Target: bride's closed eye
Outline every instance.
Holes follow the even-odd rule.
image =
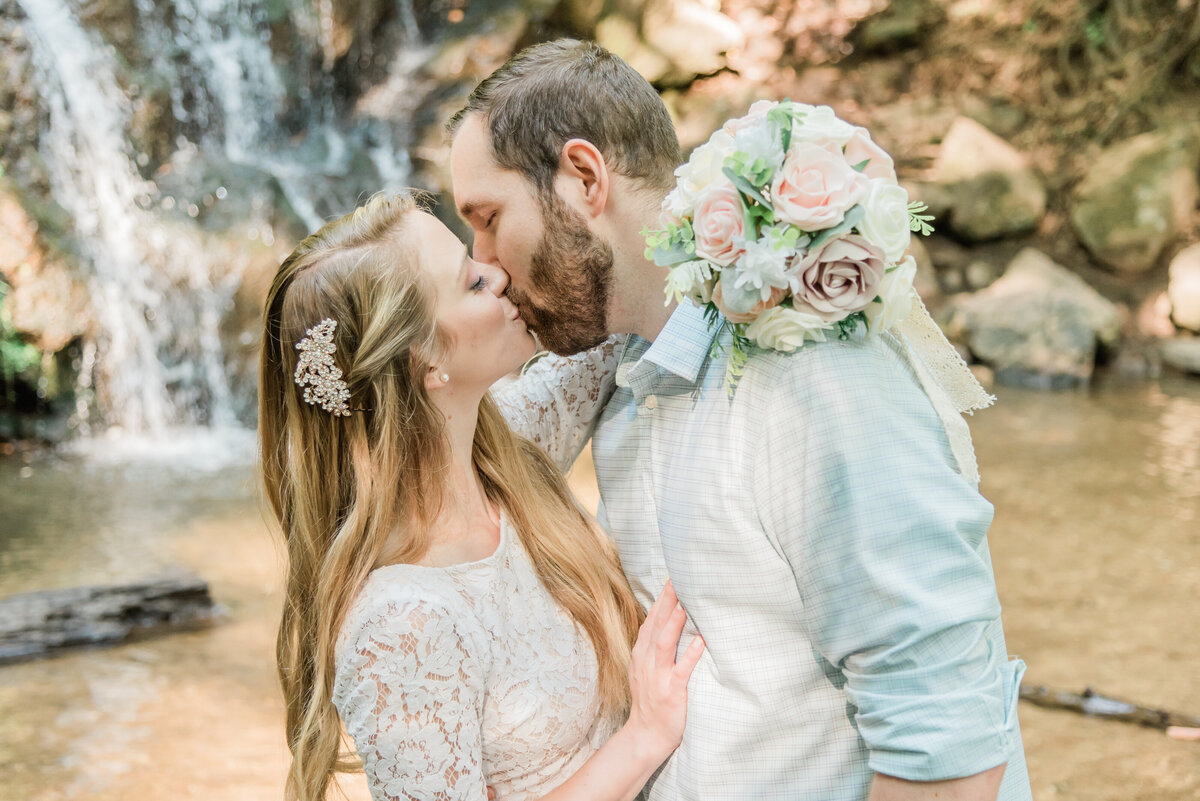
[[[482,273],[471,286],[469,290],[476,292],[481,291],[488,286],[488,280]]]

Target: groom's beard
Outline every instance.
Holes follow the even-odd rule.
[[[589,230],[582,215],[554,196],[542,204],[544,233],[531,258],[530,280],[533,286],[533,294],[522,292],[510,286],[508,296],[518,308],[528,327],[536,333],[542,347],[561,355],[578,353],[600,344],[609,334],[607,322],[607,304],[613,269],[613,249]]]

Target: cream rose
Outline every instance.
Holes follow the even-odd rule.
[[[765,117],[773,107],[779,105],[777,101],[759,100],[752,104],[744,116],[728,120],[721,128],[724,132],[732,136],[746,128],[753,126]]]
[[[766,311],[746,327],[746,336],[760,347],[785,352],[793,352],[807,341],[825,342],[825,329],[828,324],[817,315],[792,308],[777,306]]]
[[[868,181],[866,177],[852,169],[842,154],[812,143],[805,142],[793,144],[783,165],[776,175],[771,190],[771,201],[777,216],[805,231],[817,231],[836,225],[850,208],[859,202],[866,193]]]
[[[861,235],[881,249],[889,262],[898,261],[909,246],[911,235],[909,224],[907,192],[900,186],[885,179],[870,180],[866,196],[862,204],[865,211],[864,217],[856,226]]]
[[[854,126],[838,118],[830,106],[813,106],[799,103],[793,105],[795,109],[803,114],[798,125],[793,125],[793,141],[802,140],[834,141],[840,146],[848,142],[854,132]]]
[[[691,210],[699,196],[715,183],[728,181],[723,172],[725,159],[733,153],[733,141],[731,136],[721,131],[716,131],[708,141],[695,149],[687,162],[675,170],[677,184],[672,201],[673,208],[681,215]]]
[[[916,275],[917,265],[914,257],[910,255],[904,258],[899,265],[887,273],[881,283],[878,293],[881,303],[870,303],[865,310],[869,328],[872,334],[887,330],[906,318],[910,313],[913,302],[913,284]]]
[[[844,152],[847,162],[852,166],[867,161],[863,174],[869,178],[878,178],[890,180],[894,182],[897,178],[893,160],[887,152],[874,143],[866,129],[861,127],[855,127],[851,136],[845,145]]]
[[[849,235],[831,240],[808,254],[798,267],[799,290],[795,294],[794,305],[799,309],[817,314],[828,323],[837,322],[856,312],[866,309],[876,296],[887,269],[883,252],[861,236]]]
[[[746,312],[738,312],[731,309],[726,305],[722,287],[725,281],[721,279],[716,285],[711,294],[711,300],[730,323],[746,323],[752,321],[764,312],[777,306],[788,294],[786,289],[772,288],[769,297],[764,300],[760,300]]]
[[[702,194],[696,204],[693,226],[697,256],[727,267],[743,253],[743,247],[736,243],[744,241],[745,228],[743,207],[738,191],[727,181]]]

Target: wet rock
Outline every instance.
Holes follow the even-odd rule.
[[[1071,221],[1080,240],[1096,259],[1114,269],[1127,274],[1140,274],[1156,265],[1166,246],[1184,229],[1200,195],[1196,174],[1200,138],[1195,132],[1182,130],[1153,132],[1134,137],[1107,150],[1096,159],[1075,192]]]
[[[24,207],[18,195],[0,182],[0,240],[6,244],[0,251],[0,273],[12,289],[5,299],[5,306],[14,327],[39,350],[46,353],[57,352],[86,331],[91,317],[87,293],[77,278],[73,267],[65,255],[45,243],[39,235],[39,224]]]
[[[1113,347],[1121,333],[1121,319],[1117,308],[1079,278],[1038,251],[1028,247],[1017,255],[1000,279],[984,290],[954,303],[947,328],[952,337],[966,342],[976,358],[994,368],[998,382],[1046,388],[1058,388],[1086,384],[1091,378],[1098,346]]]
[[[192,575],[177,575],[118,586],[87,587],[20,594],[0,600],[0,664],[39,658],[82,646],[115,645],[152,635],[178,630],[191,630],[211,624],[219,613],[210,596],[207,583]]]
[[[1173,322],[1180,327],[1196,332],[1200,332],[1200,242],[1181,250],[1170,262],[1167,294],[1170,302],[1170,315]]]
[[[948,224],[951,230],[965,240],[977,242],[1030,231],[1036,228],[1046,210],[1046,190],[1033,171],[1024,155],[976,121],[960,116],[952,124],[942,143],[934,168],[937,180],[948,192],[950,203]]]
[[[1165,340],[1160,347],[1160,355],[1164,363],[1178,370],[1191,374],[1200,375],[1200,338]]]

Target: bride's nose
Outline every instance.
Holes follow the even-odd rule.
[[[503,269],[491,264],[483,264],[480,268],[488,272],[488,287],[498,296],[503,295],[509,285],[509,276]]]

